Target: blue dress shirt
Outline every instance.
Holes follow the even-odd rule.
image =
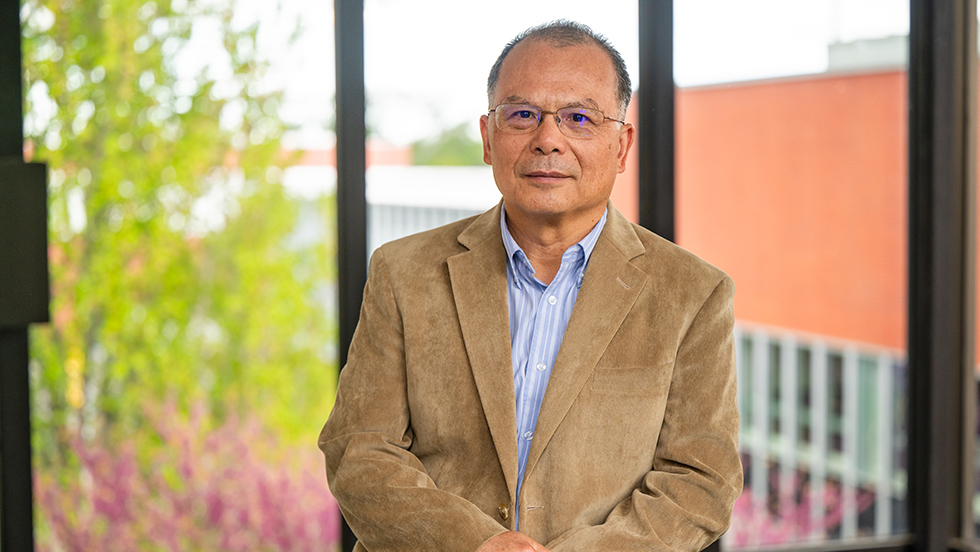
[[[507,258],[508,299],[514,387],[516,399],[518,466],[517,494],[519,498],[529,450],[542,401],[565,330],[580,288],[587,263],[607,218],[607,211],[588,235],[563,253],[559,270],[550,284],[545,284],[534,276],[534,268],[507,228],[504,209],[501,209],[500,227]],[[519,506],[514,504],[515,528],[519,522]]]

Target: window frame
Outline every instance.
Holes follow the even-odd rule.
[[[977,17],[975,0],[910,1],[909,76],[909,204],[908,311],[909,413],[909,467],[908,517],[912,551],[980,550],[972,528],[971,510],[968,505],[972,495],[972,462],[975,433],[969,418],[977,400],[969,400],[974,369],[976,190]]]
[[[974,370],[976,227],[977,25],[976,0],[911,0],[909,52],[909,247],[908,290],[909,408],[918,414],[909,419],[909,535],[882,540],[849,542],[809,547],[792,546],[793,550],[838,551],[980,552],[980,540],[972,532],[972,494],[976,404]],[[364,182],[363,0],[335,0],[335,20],[337,87],[339,341],[343,361],[356,322],[367,266]],[[672,78],[673,0],[639,1],[640,87],[653,93],[639,99],[640,217],[643,224],[672,239],[674,224],[674,90]],[[0,89],[6,113],[22,117],[19,64],[3,62]],[[1,154],[16,158],[22,139],[20,124],[0,125],[0,143],[8,146]],[[0,25],[18,34],[0,32],[0,36],[19,37],[19,13],[7,2]],[[3,450],[30,450],[16,433],[2,432]],[[3,354],[1,370],[24,370],[21,354]],[[29,524],[17,530],[3,526],[4,544],[31,531]],[[26,325],[14,330],[17,350],[25,349]],[[3,406],[29,416],[26,400],[15,405],[6,399]],[[353,542],[344,535],[344,550],[350,550]],[[6,502],[7,513],[19,509],[11,502]],[[7,473],[14,459],[5,455]],[[8,57],[21,49],[5,48]]]

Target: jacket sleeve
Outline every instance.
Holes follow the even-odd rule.
[[[546,545],[553,552],[583,552],[599,550],[700,551],[716,539],[729,527],[733,505],[742,488],[742,470],[738,450],[739,415],[736,400],[736,372],[733,331],[734,320],[733,303],[734,285],[726,275],[705,300],[683,337],[678,348],[662,426],[652,468],[629,497],[616,506],[602,525],[573,527]]]
[[[371,552],[394,551],[443,550],[475,551],[486,541],[506,529],[467,500],[437,488],[418,458],[409,451],[413,438],[407,395],[402,323],[391,285],[383,252],[379,250],[372,257],[359,320],[348,355],[348,363],[341,372],[336,401],[317,442],[324,455],[329,486],[346,520],[361,543]]]

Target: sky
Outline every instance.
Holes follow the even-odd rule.
[[[387,142],[402,146],[464,123],[474,137],[478,137],[477,119],[486,109],[486,76],[499,51],[513,36],[533,25],[563,17],[585,23],[608,38],[622,53],[635,84],[638,79],[637,0],[566,0],[560,4],[533,0],[469,0],[365,0],[365,76],[369,129]],[[827,69],[827,44],[907,34],[909,25],[909,0],[675,0],[675,82],[681,87],[821,72]],[[257,50],[272,66],[265,85],[285,89],[282,117],[301,126],[288,136],[287,145],[321,149],[333,143],[329,128],[334,90],[333,25],[332,3],[321,0],[241,0],[236,16],[242,24],[261,21]],[[201,63],[206,47],[194,47],[194,63]],[[194,39],[206,45],[209,33],[205,28]]]

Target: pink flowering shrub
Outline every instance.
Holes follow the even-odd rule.
[[[130,552],[161,551],[280,552],[306,552],[336,550],[339,539],[339,510],[327,487],[320,456],[315,447],[289,450],[278,446],[274,438],[254,424],[230,419],[212,430],[205,427],[206,418],[200,411],[182,419],[171,406],[155,419],[153,432],[115,443],[75,441],[73,452],[78,464],[55,473],[38,473],[35,483],[38,551],[80,552],[103,551]]]
[[[815,539],[819,542],[830,540],[832,531],[840,526],[843,515],[842,497],[839,488],[829,482],[824,491],[824,516],[811,517],[811,497],[805,486],[801,489],[799,482],[794,482],[795,492],[801,498],[784,497],[776,504],[758,505],[749,489],[745,489],[735,502],[731,525],[725,537],[727,545],[733,548],[748,548],[771,545],[782,545]],[[857,491],[857,513],[868,509],[874,501],[874,494],[864,491]]]

